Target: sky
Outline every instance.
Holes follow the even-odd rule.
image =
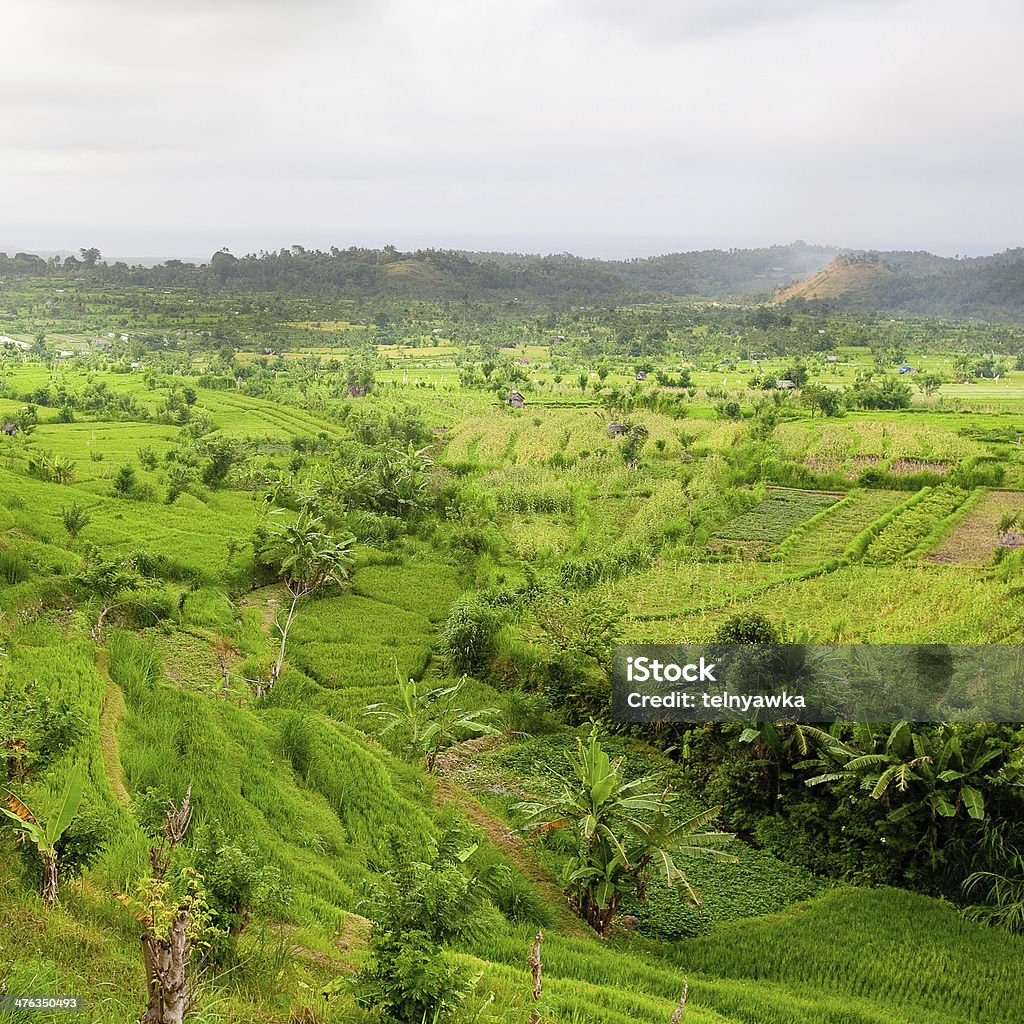
[[[1024,5],[1016,0],[372,0],[0,0],[4,40],[0,79],[0,249],[48,250],[98,246],[105,255],[205,257],[225,245],[237,254],[300,244],[310,248],[357,245],[570,253],[611,258],[803,241],[871,249],[925,249],[945,255],[978,255],[1024,245],[1024,112],[1019,81]]]

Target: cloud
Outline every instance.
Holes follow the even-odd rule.
[[[1024,221],[1016,195],[1024,154],[1024,111],[1017,100],[1017,48],[1024,29],[1024,9],[1010,0],[835,0],[656,2],[525,0],[506,5],[440,0],[430,6],[410,0],[221,0],[185,0],[173,6],[125,0],[37,0],[7,17],[8,48],[0,68],[0,128],[6,147],[0,166],[0,223],[17,229],[21,247],[95,242],[111,252],[120,239],[195,241],[200,251],[245,237],[258,249],[261,230],[281,244],[321,241],[441,245],[472,237],[489,249],[502,239],[543,240],[555,250],[614,244],[609,255],[639,255],[658,238],[668,246],[752,244],[803,237],[855,245],[921,247],[927,238],[968,236],[995,249],[1019,243]]]
[[[620,30],[659,45],[670,45],[680,40],[727,34],[733,37],[763,28],[800,20],[813,21],[841,16],[876,16],[916,0],[576,0],[576,10],[590,12],[606,19]]]

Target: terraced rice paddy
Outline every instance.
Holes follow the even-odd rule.
[[[838,495],[797,491],[773,490],[766,499],[754,508],[738,516],[718,529],[714,536],[719,539],[726,540],[757,542],[769,547],[778,544],[798,525],[836,502]]]
[[[864,555],[866,561],[882,564],[892,563],[908,555],[925,542],[931,534],[967,500],[968,493],[958,488],[942,487],[925,494],[922,499],[904,510],[871,541]]]
[[[975,507],[929,555],[929,560],[938,563],[953,563],[973,565],[982,565],[990,563],[997,547],[1000,521],[1005,514],[1024,512],[1024,492],[995,491],[984,495]]]
[[[835,504],[823,517],[814,521],[807,529],[795,536],[792,543],[787,543],[785,555],[787,563],[795,567],[808,567],[822,564],[830,559],[841,557],[854,537],[885,513],[907,498],[906,493],[886,491],[860,491]]]

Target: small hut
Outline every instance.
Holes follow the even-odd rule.
[[[788,379],[775,380],[775,387],[778,389],[792,389],[797,388],[797,384],[793,381]]]
[[[523,394],[517,390],[511,390],[508,395],[507,402],[509,406],[516,409],[522,409],[525,405],[525,398]]]
[[[638,381],[646,381],[647,377],[647,373],[643,371],[637,371],[634,378]]]
[[[607,436],[610,438],[614,438],[626,435],[628,433],[629,429],[627,425],[616,421],[611,421],[607,427]]]
[[[14,437],[19,432],[18,424],[8,421],[3,424],[2,429],[3,434]]]

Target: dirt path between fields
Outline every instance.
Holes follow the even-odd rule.
[[[97,650],[95,658],[96,668],[105,684],[105,692],[99,715],[99,745],[105,772],[115,798],[123,807],[130,807],[131,799],[126,784],[126,777],[121,763],[117,728],[127,711],[122,689],[109,676],[107,653],[102,650]]]
[[[518,871],[539,889],[546,904],[550,906],[554,914],[558,930],[564,934],[575,936],[593,935],[582,921],[574,914],[559,886],[547,874],[527,840],[511,828],[508,823],[487,809],[467,790],[445,776],[467,765],[478,750],[491,749],[501,742],[494,737],[485,737],[455,746],[438,758],[438,774],[434,784],[434,797],[438,804],[454,804],[472,824],[481,829],[512,863]]]

